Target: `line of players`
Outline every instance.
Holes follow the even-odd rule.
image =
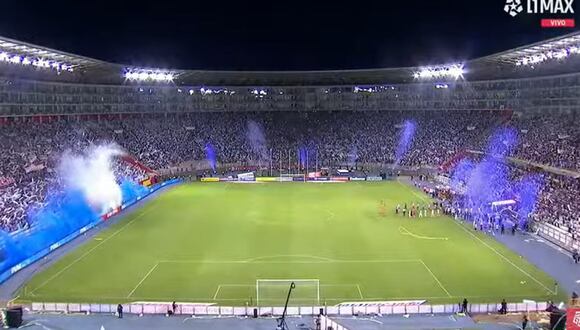
[[[395,209],[395,215],[401,215],[404,217],[408,216],[409,218],[413,218],[420,217],[418,218],[429,217],[433,217],[441,215],[441,205],[434,202],[431,204],[425,203],[421,204],[417,203],[416,205],[413,201],[409,207],[407,203],[404,203],[404,205],[398,204]]]

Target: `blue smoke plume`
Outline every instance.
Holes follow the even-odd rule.
[[[47,248],[71,234],[92,223],[99,220],[100,216],[99,211],[92,207],[80,189],[70,189],[66,191],[50,192],[46,199],[44,207],[31,209],[28,213],[30,224],[30,229],[15,235],[11,235],[4,231],[0,231],[0,273]],[[148,189],[130,180],[125,179],[119,185],[122,193],[123,203],[147,195]]]
[[[305,147],[300,147],[297,154],[298,158],[298,161],[301,168],[306,168],[308,153],[308,149]]]
[[[212,145],[208,142],[205,146],[206,159],[208,162],[211,168],[214,173],[216,172],[216,154],[214,149]]]
[[[399,164],[408,151],[412,143],[415,134],[416,128],[416,123],[410,120],[406,120],[403,124],[399,140],[399,142],[395,151],[395,165]]]
[[[517,203],[513,210],[517,215],[521,226],[527,221],[529,214],[534,211],[543,183],[543,177],[539,175],[525,175],[518,178],[518,170],[511,167],[506,158],[517,144],[518,139],[517,132],[513,129],[505,128],[497,131],[488,141],[487,152],[479,162],[475,162],[468,159],[461,160],[454,170],[450,184],[451,188],[460,193],[454,202],[463,208],[473,207],[474,211],[479,209],[485,212],[491,211],[491,203],[502,200],[514,199]]]

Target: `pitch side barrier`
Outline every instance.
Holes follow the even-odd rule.
[[[350,177],[344,176],[322,177],[306,177],[301,175],[299,176],[291,176],[269,177],[236,178],[232,177],[205,177],[200,179],[201,182],[305,182],[328,182],[369,181],[384,181],[383,177],[379,176],[370,176]]]
[[[314,315],[345,316],[379,315],[446,314],[452,314],[461,312],[461,307],[457,304],[434,305],[426,304],[406,304],[399,302],[376,304],[378,303],[370,301],[329,306],[288,307],[287,316],[310,316]],[[193,316],[235,316],[264,317],[279,316],[283,314],[284,307],[220,306],[210,303],[178,303],[174,314]],[[65,313],[115,313],[117,308],[116,304],[51,303],[35,302],[28,306],[32,312]],[[148,314],[168,314],[172,308],[171,303],[133,303],[124,305],[124,313],[141,315]],[[532,303],[508,303],[507,308],[509,312],[542,312],[548,308],[548,304],[544,302],[536,302]],[[469,312],[474,314],[495,313],[501,308],[501,304],[471,304],[467,306]]]
[[[146,188],[144,193],[124,202],[120,207],[110,212],[101,215],[88,224],[70,234],[62,239],[54,242],[49,246],[21,261],[7,270],[0,274],[0,284],[4,282],[13,275],[19,271],[39,260],[60,247],[71,241],[77,237],[117,214],[122,210],[134,204],[163,187],[181,182],[181,179],[172,179]],[[20,239],[26,239],[25,235]]]

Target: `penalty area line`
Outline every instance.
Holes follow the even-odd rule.
[[[420,262],[426,269],[435,280],[443,291],[446,293],[449,298],[451,298],[453,297],[443,285],[440,281],[427,265],[421,258],[420,261]]]
[[[359,284],[356,284],[356,286],[358,290],[359,296],[360,294],[360,299],[364,299],[364,296],[363,296],[361,288]]]
[[[133,294],[141,285],[151,274],[154,270],[158,267],[159,263],[156,263],[147,273],[141,280],[133,289],[127,296],[126,298],[130,298]],[[219,287],[218,288],[219,290]]]
[[[218,286],[213,297],[213,300],[216,300],[217,297],[221,288],[221,285],[218,285]]]
[[[117,235],[126,228],[140,218],[149,213],[157,208],[157,204],[155,206],[137,216],[125,224],[111,235],[99,242],[99,243],[76,259],[69,264],[58,272],[53,275],[31,291],[29,292],[32,294],[50,282],[58,277],[67,270],[90,254],[98,248],[109,240]]]

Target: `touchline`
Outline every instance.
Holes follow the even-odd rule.
[[[575,0],[527,0],[527,13],[532,14],[542,14],[546,13],[555,14],[574,14],[573,4]]]

